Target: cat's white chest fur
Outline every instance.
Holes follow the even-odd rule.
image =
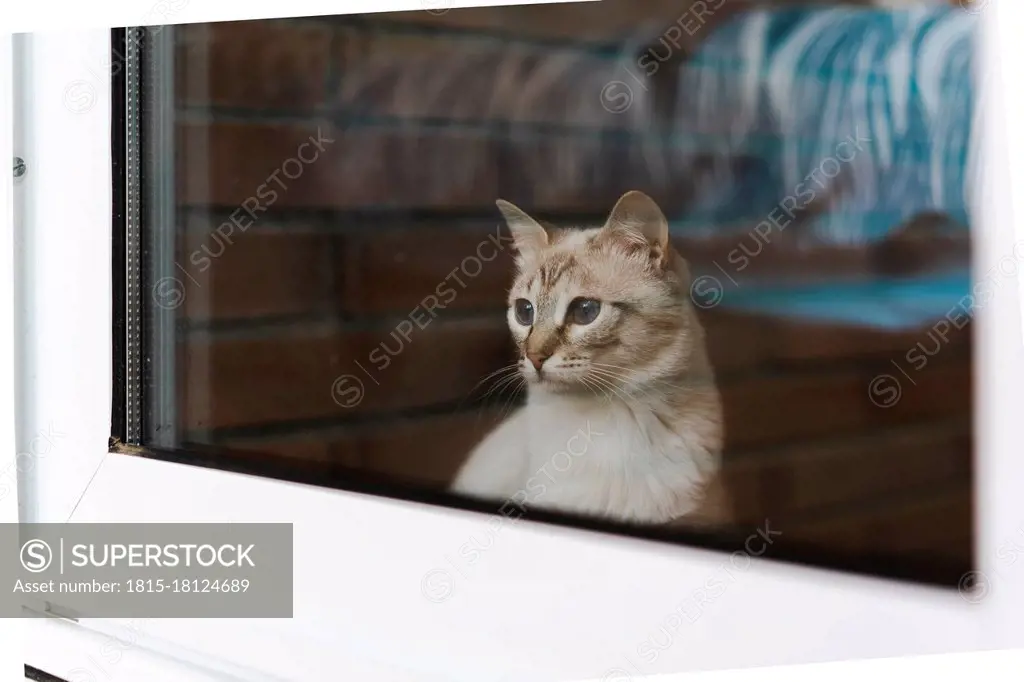
[[[637,522],[660,523],[688,514],[699,504],[701,487],[716,463],[697,441],[668,427],[655,413],[631,410],[622,402],[554,397],[546,401],[531,401],[481,443],[464,466],[454,486],[455,492],[486,498],[505,498],[528,509],[541,508]]]

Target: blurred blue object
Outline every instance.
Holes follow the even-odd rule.
[[[904,220],[924,211],[940,211],[967,227],[970,182],[977,166],[972,73],[977,16],[952,6],[897,11],[846,8],[758,11],[742,14],[715,30],[683,70],[676,111],[679,124],[706,142],[706,151],[717,157],[747,157],[742,173],[732,172],[703,188],[700,203],[677,223],[677,229],[701,225],[731,226],[760,221],[787,196],[804,209],[812,191],[819,199],[827,194],[830,174],[845,183],[831,210],[812,221],[814,236],[829,243],[857,245],[881,239]]]
[[[978,171],[973,72],[977,15],[950,7],[892,11],[840,8],[817,10],[791,8],[742,14],[713,32],[682,71],[676,111],[680,127],[705,141],[706,151],[715,157],[747,159],[740,171],[733,169],[701,188],[697,205],[673,222],[674,231],[707,234],[732,227],[745,232],[783,206],[798,214],[814,200],[832,196],[827,210],[809,219],[806,228],[814,242],[859,247],[883,239],[906,220],[926,212],[942,212],[968,231],[971,184]],[[970,290],[970,272],[962,271],[907,280],[881,280],[864,284],[837,284],[798,289],[765,284],[725,292],[723,306],[768,314],[896,329],[919,327],[948,313]]]
[[[724,292],[722,303],[732,309],[781,317],[844,324],[867,325],[892,331],[923,327],[948,314],[949,319],[961,320],[974,312],[972,302],[968,296],[970,281],[966,272],[924,276],[909,280],[876,280],[871,282],[826,284],[809,287],[746,287]]]

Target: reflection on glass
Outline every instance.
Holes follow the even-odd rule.
[[[149,54],[147,114],[168,151],[149,167],[146,183],[154,283],[148,442],[335,486],[383,484],[388,495],[451,490],[516,520],[551,511],[629,526],[710,529],[742,537],[769,526],[780,540],[889,574],[902,561],[924,578],[954,582],[971,564],[971,319],[1007,276],[995,271],[971,281],[968,200],[976,159],[971,75],[976,15],[934,3],[911,10],[819,7],[753,10],[617,2],[413,12],[165,27]]]

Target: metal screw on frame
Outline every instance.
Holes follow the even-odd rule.
[[[14,163],[13,170],[15,178],[19,178],[23,176],[27,171],[27,167],[25,162],[22,158],[18,157],[14,157]]]

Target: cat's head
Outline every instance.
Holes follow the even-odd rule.
[[[519,351],[519,370],[535,389],[559,393],[571,392],[603,394],[643,393],[646,387],[676,376],[687,368],[695,344],[704,343],[689,300],[689,277],[685,263],[671,245],[666,217],[654,201],[644,193],[633,191],[620,197],[603,226],[577,229],[546,228],[517,207],[500,199],[497,203],[515,240],[518,271],[509,295],[507,321]]]

